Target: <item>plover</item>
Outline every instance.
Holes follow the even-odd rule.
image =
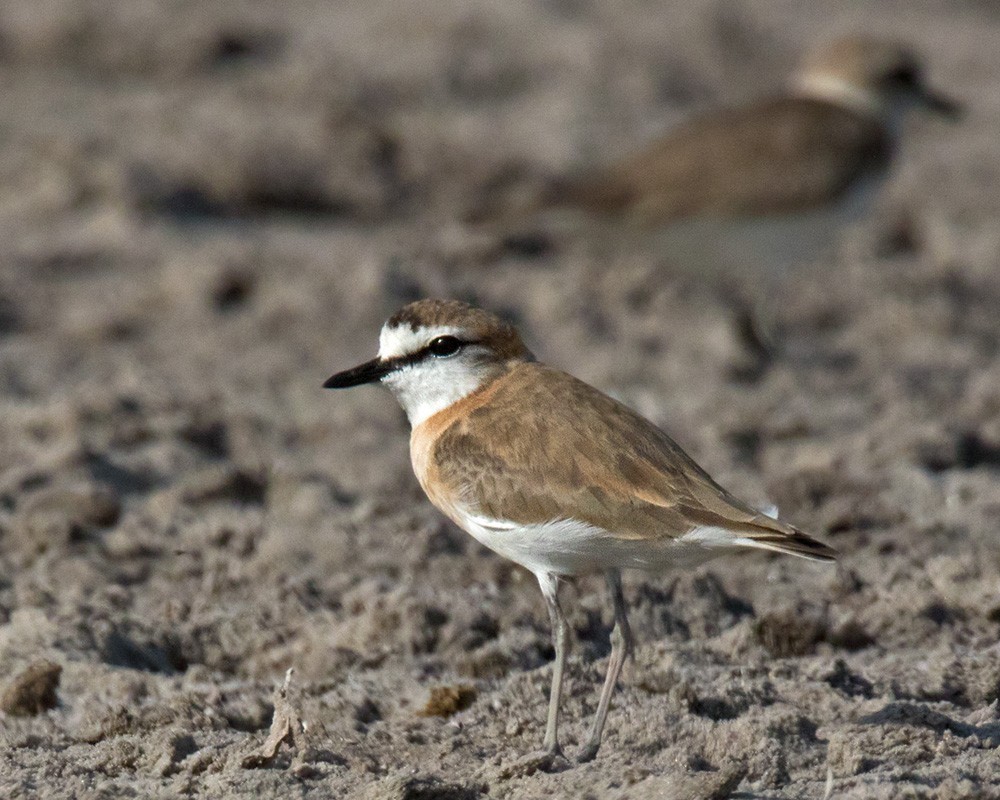
[[[720,486],[665,433],[626,406],[564,372],[536,361],[513,326],[491,313],[457,301],[421,300],[402,307],[382,327],[377,358],[328,378],[326,388],[345,388],[381,381],[392,390],[411,422],[410,452],[413,469],[429,500],[457,525],[492,550],[533,572],[539,582],[553,626],[555,660],[543,748],[549,759],[558,755],[558,714],[568,642],[568,624],[559,603],[560,583],[579,575],[604,573],[615,609],[611,656],[590,737],[577,758],[591,760],[599,748],[611,697],[624,662],[634,648],[620,579],[623,568],[654,571],[695,565],[715,557],[748,549],[762,549],[830,562],[835,551],[796,528],[740,501]]]
[[[735,269],[750,259],[778,268],[814,259],[833,243],[841,228],[870,209],[900,143],[906,112],[919,106],[953,119],[960,115],[959,103],[933,90],[924,77],[922,59],[905,44],[864,36],[850,36],[824,44],[810,51],[781,94],[745,106],[711,111],[687,121],[633,155],[590,173],[551,181],[516,217],[548,209],[582,209],[598,220],[605,218],[617,232],[656,231],[658,242],[678,266]]]

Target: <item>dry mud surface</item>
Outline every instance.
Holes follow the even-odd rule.
[[[0,7],[0,494],[0,797],[207,797],[514,798],[823,797],[871,798],[1000,797],[1000,360],[1000,12],[992,2],[736,3],[559,0],[277,3],[7,0]],[[664,576],[631,576],[626,586],[639,646],[614,702],[605,747],[594,763],[538,774],[520,759],[540,744],[552,654],[544,609],[534,580],[451,527],[426,503],[409,469],[405,420],[389,394],[373,387],[335,395],[318,387],[331,372],[372,355],[381,320],[405,300],[442,295],[471,299],[515,318],[538,355],[619,396],[667,429],[724,484],[829,541],[844,554],[837,569],[759,554]],[[934,81],[966,101],[970,114],[955,127],[918,117],[873,215],[845,233],[837,255],[777,277],[742,268],[709,278],[644,243],[598,241],[584,228],[500,236],[464,223],[479,206],[561,170],[611,159],[696,110],[754,95],[779,81],[801,47],[818,37],[860,29],[906,37],[928,54]],[[583,579],[569,595],[575,639],[562,733],[571,754],[586,734],[607,659],[610,612],[600,580]],[[754,337],[741,300],[767,285],[771,356]],[[291,733],[269,760],[262,752],[275,708]],[[288,696],[274,695],[292,666]]]

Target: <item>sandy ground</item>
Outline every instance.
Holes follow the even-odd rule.
[[[0,797],[176,797],[546,798],[815,797],[861,798],[1000,797],[1000,726],[1000,359],[1000,12],[992,2],[804,3],[556,0],[288,3],[8,0],[0,8],[0,734]],[[626,586],[639,646],[616,697],[604,748],[594,763],[535,775],[519,759],[540,745],[552,651],[542,601],[531,576],[485,551],[429,507],[410,472],[404,416],[378,387],[333,394],[318,388],[331,372],[371,356],[383,317],[410,298],[443,295],[475,300],[516,320],[539,356],[613,393],[665,427],[723,483],[753,502],[775,501],[785,516],[843,551],[837,569],[759,554],[665,576],[631,576]],[[500,238],[463,223],[480,203],[556,171],[607,160],[698,109],[751,96],[778,82],[805,42],[859,28],[907,38],[927,53],[935,83],[966,101],[970,114],[955,127],[918,117],[874,214],[844,234],[839,254],[781,277],[772,291],[777,357],[764,356],[733,301],[763,278],[737,264],[724,280],[706,280],[641,242],[601,248],[584,230]],[[575,638],[563,732],[569,752],[585,737],[609,650],[610,611],[600,580],[581,580],[569,596]],[[271,759],[262,751],[276,707],[292,733]],[[287,697],[274,694],[293,667]]]

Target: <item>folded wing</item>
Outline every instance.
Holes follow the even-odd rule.
[[[835,551],[793,527],[753,509],[724,490],[667,435],[623,405],[570,375],[532,362],[520,366],[503,379],[490,401],[444,430],[437,443],[439,478],[461,497],[461,502],[485,517],[528,525],[571,519],[585,522],[624,540],[678,539],[696,532],[712,532],[715,538],[731,536],[733,546],[759,547],[819,560],[832,560]],[[514,408],[530,408],[530,412],[517,415]]]
[[[629,213],[638,223],[658,225],[694,215],[737,216],[802,211],[830,201],[865,173],[885,168],[890,154],[888,136],[876,120],[851,110],[817,100],[789,97],[743,108],[725,110],[693,119],[635,154],[592,175],[558,182],[547,191],[547,204],[578,206],[605,213]]]

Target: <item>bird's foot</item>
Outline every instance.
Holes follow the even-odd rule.
[[[600,740],[594,740],[592,739],[585,745],[581,749],[576,756],[576,761],[579,763],[587,763],[595,758],[600,747]]]
[[[517,759],[503,770],[503,778],[529,776],[537,772],[560,772],[569,768],[569,763],[557,744],[528,754]]]

